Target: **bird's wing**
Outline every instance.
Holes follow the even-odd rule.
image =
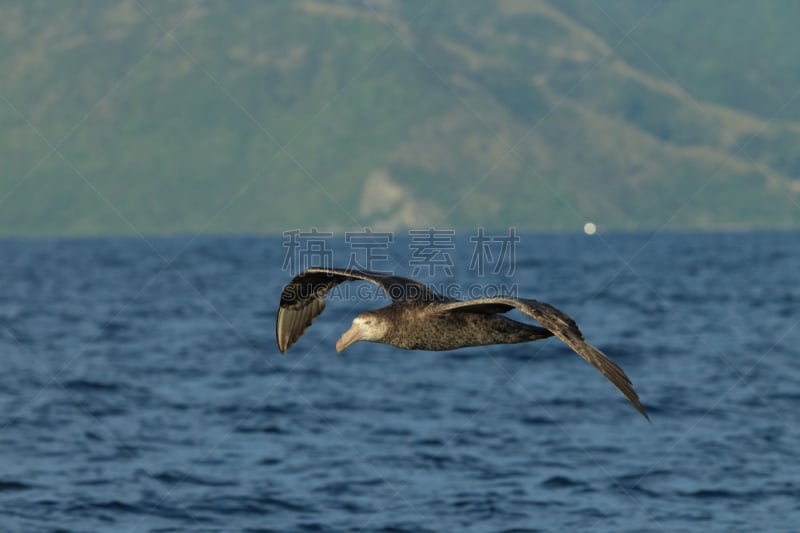
[[[530,299],[522,299],[507,297],[491,297],[462,302],[451,302],[438,306],[439,312],[478,312],[503,313],[515,308],[536,320],[602,373],[636,408],[649,422],[649,418],[636,393],[630,380],[622,369],[612,360],[598,349],[585,341],[579,328],[572,318],[549,304]]]
[[[276,323],[276,337],[281,354],[297,340],[325,308],[325,296],[335,286],[346,281],[361,280],[370,282],[378,286],[394,301],[412,300],[423,301],[449,301],[437,294],[429,287],[414,280],[401,277],[362,270],[313,267],[296,276],[283,288]]]

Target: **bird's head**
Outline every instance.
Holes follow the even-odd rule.
[[[336,348],[337,352],[341,352],[355,342],[362,341],[381,342],[384,338],[388,330],[388,323],[385,317],[369,312],[365,312],[355,317],[349,330],[345,332],[336,344]]]

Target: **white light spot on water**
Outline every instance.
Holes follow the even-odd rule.
[[[597,229],[595,224],[591,222],[587,222],[584,226],[583,229],[586,235],[594,235]]]

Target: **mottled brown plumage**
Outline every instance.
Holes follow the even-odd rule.
[[[296,277],[283,288],[276,324],[276,334],[279,350],[283,353],[298,339],[324,309],[326,294],[335,286],[345,281],[362,280],[377,284],[393,301],[388,307],[362,313],[355,318],[352,326],[337,343],[337,352],[358,341],[380,342],[405,349],[448,350],[471,346],[528,342],[556,336],[606,376],[646,419],[650,420],[628,377],[620,367],[598,349],[585,341],[580,330],[572,318],[548,304],[531,299],[495,297],[464,301],[455,300],[437,293],[428,286],[411,279],[365,271],[328,268],[310,268]],[[512,320],[501,315],[513,309],[517,309],[540,323],[543,328]]]

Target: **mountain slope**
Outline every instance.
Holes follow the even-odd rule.
[[[408,2],[291,3],[85,2],[74,3],[25,2],[1,5],[0,116],[4,135],[0,136],[0,232],[7,234],[62,234],[208,232],[274,232],[297,227],[515,226],[521,229],[576,229],[589,219],[606,228],[690,227],[795,227],[800,225],[800,106],[792,91],[800,85],[800,72],[785,67],[798,38],[788,21],[800,14],[800,5],[705,2],[566,3],[521,1],[444,3]],[[751,47],[752,33],[770,27],[769,39]]]

